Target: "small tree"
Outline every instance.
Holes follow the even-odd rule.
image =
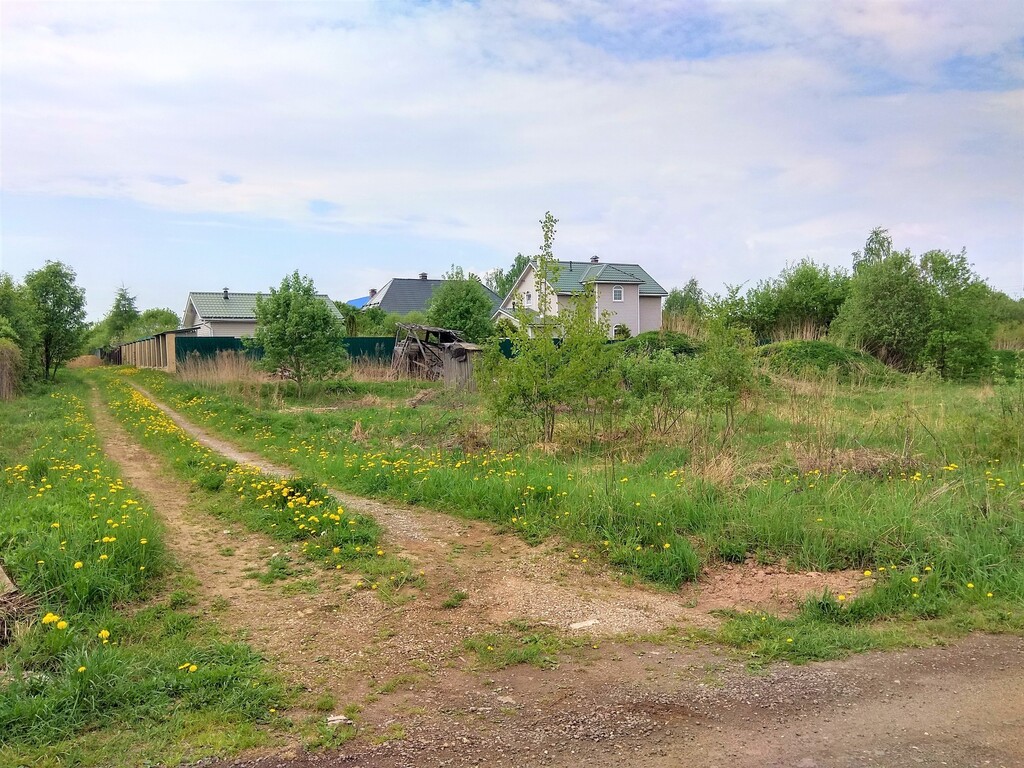
[[[519,277],[530,263],[530,257],[519,252],[515,258],[513,264],[507,269],[497,268],[487,276],[487,286],[496,293],[499,297],[504,298],[510,293]]]
[[[269,297],[258,296],[256,302],[257,331],[247,345],[262,347],[264,355],[260,367],[273,371],[284,369],[291,378],[295,380],[301,397],[303,386],[309,380],[322,380],[344,369],[347,357],[343,344],[344,330],[324,299],[317,296],[312,280],[295,272],[283,279],[278,289],[271,288]]]
[[[445,282],[437,289],[431,301],[427,315],[430,324],[440,327],[461,331],[468,341],[475,342],[481,341],[493,335],[494,327],[491,318],[494,309],[492,301],[486,290],[475,275],[466,275],[461,267],[452,265],[450,271],[444,275]]]
[[[85,291],[75,283],[76,275],[71,268],[59,262],[47,261],[43,268],[27,273],[25,280],[26,288],[35,308],[40,331],[41,357],[44,378],[54,379],[60,366],[79,353],[85,335]]]
[[[490,347],[481,366],[480,387],[492,411],[499,417],[517,424],[533,424],[539,427],[540,437],[545,442],[553,441],[557,417],[560,412],[591,410],[596,403],[614,391],[617,373],[607,344],[609,325],[605,318],[595,318],[595,296],[591,288],[577,295],[556,314],[558,308],[552,287],[557,279],[558,265],[553,254],[553,242],[557,220],[548,212],[542,222],[543,246],[535,261],[537,294],[536,313],[522,307],[515,310],[516,326],[512,332],[512,358],[507,360],[501,352],[497,340]]]
[[[16,345],[20,352],[20,378],[22,383],[42,373],[36,367],[27,363],[38,359],[40,355],[40,337],[39,324],[34,303],[24,285],[17,284],[7,273],[0,273],[0,316],[5,322],[0,323],[5,330],[0,331],[0,336],[8,339]]]

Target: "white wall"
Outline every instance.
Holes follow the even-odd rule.
[[[623,301],[619,302],[613,301],[613,284],[598,284],[596,288],[597,310],[599,314],[607,313],[611,327],[609,334],[613,334],[615,325],[622,324],[629,328],[632,335],[636,335],[640,326],[639,307],[639,286],[635,284],[625,284],[621,285],[623,292]]]
[[[656,296],[642,296],[639,298],[640,304],[640,332],[655,331],[660,331],[662,327],[662,297]]]

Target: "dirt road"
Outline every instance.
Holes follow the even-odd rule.
[[[613,571],[576,562],[556,544],[534,549],[483,524],[342,496],[345,506],[374,515],[388,530],[388,541],[424,571],[426,587],[405,601],[387,605],[366,591],[351,590],[352,577],[318,569],[302,570],[284,586],[262,586],[245,574],[286,547],[193,510],[185,485],[171,476],[110,417],[96,397],[92,411],[108,454],[123,467],[125,479],[141,490],[171,530],[170,543],[178,561],[195,570],[201,610],[269,656],[286,679],[309,693],[291,717],[324,720],[329,713],[314,712],[307,702],[329,695],[335,711],[357,704],[359,737],[336,750],[308,752],[298,745],[222,763],[233,768],[331,766],[536,766],[791,766],[799,768],[870,766],[1024,766],[1024,639],[975,635],[951,647],[863,655],[844,661],[792,667],[783,663],[754,676],[734,653],[690,641],[688,632],[713,624],[708,607],[717,607],[733,584],[783,582],[793,575],[733,572],[677,595],[620,583]],[[552,670],[521,665],[496,672],[476,668],[463,647],[464,638],[504,628],[510,618],[563,635],[568,647]],[[233,460],[275,467],[209,436],[174,413],[182,428]],[[457,588],[470,596],[454,611],[441,604]],[[761,591],[769,602],[786,602],[788,591]],[[813,576],[800,576],[797,591],[819,588]]]

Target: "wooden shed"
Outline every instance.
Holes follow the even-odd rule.
[[[465,388],[475,392],[476,382],[473,373],[474,360],[483,352],[483,348],[478,345],[466,342],[452,342],[444,346],[442,353],[443,364],[442,375],[446,387],[453,388]]]

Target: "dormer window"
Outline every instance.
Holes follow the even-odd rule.
[[[524,302],[525,306],[532,306],[532,295],[529,291],[525,293]]]
[[[612,291],[612,298],[613,302],[621,302],[624,300],[623,291],[623,287],[620,285],[614,285]]]

